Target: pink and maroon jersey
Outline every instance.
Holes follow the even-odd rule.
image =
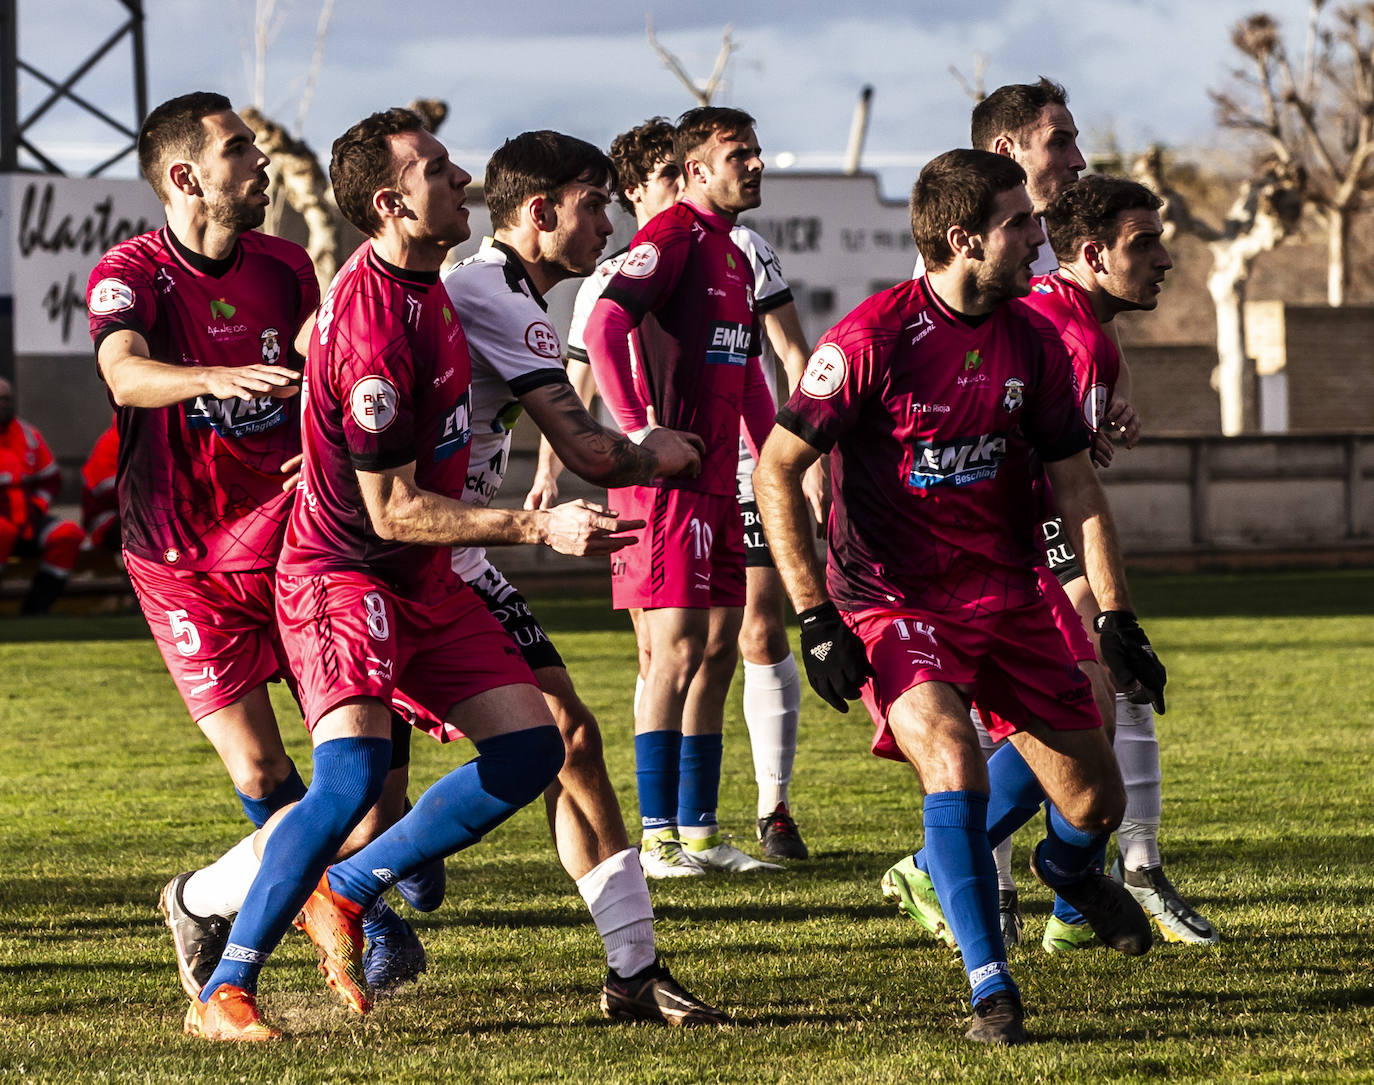
[[[141,558],[188,570],[242,571],[274,566],[291,497],[282,491],[282,464],[300,451],[298,398],[216,399],[204,396],[166,408],[117,407],[119,509],[125,548]],[[242,234],[231,256],[215,262],[185,248],[166,227],[122,242],[103,257],[90,276],[87,292],[90,329],[97,353],[106,336],[120,330],[132,330],[145,338],[152,358],[173,365],[221,367],[266,363],[300,368],[292,346],[297,331],[319,301],[318,285],[306,250],[290,242],[253,231]]]
[[[1030,294],[1020,301],[1052,324],[1069,355],[1075,391],[1085,425],[1095,434],[1113,394],[1120,370],[1119,350],[1094,313],[1088,295],[1082,288],[1061,275],[1051,274],[1033,278]]]
[[[1070,384],[1067,359],[1049,327],[1020,305],[1004,304],[975,325],[958,317],[939,303],[923,279],[909,281],[869,298],[823,336],[789,402],[780,410],[777,422],[817,449],[831,454],[833,501],[829,529],[828,590],[837,605],[846,610],[901,606],[943,611],[966,606],[975,613],[1024,605],[1039,596],[1033,565],[1040,560],[1031,492],[1031,449],[1050,462],[1086,449],[1090,439],[1079,418]]]
[[[657,424],[697,433],[706,446],[699,477],[663,479],[663,486],[721,495],[734,495],[740,418],[747,412],[746,394],[768,396],[758,359],[762,341],[754,310],[752,265],[730,238],[731,222],[682,200],[649,221],[634,237],[629,251],[594,309],[586,331],[588,354],[602,394],[623,429],[630,433],[644,426],[643,405],[653,406]],[[637,325],[630,340],[634,410],[627,414],[617,395],[622,379],[616,355],[625,351],[623,340],[605,333],[608,304],[621,308]],[[771,415],[771,402],[761,407],[764,417]]]
[[[384,540],[375,533],[366,513],[355,471],[377,471],[416,463],[416,485],[425,490],[461,500],[465,484],[470,442],[470,359],[463,329],[436,272],[409,271],[387,264],[366,241],[352,256],[329,287],[312,337],[306,366],[302,431],[305,458],[299,495],[289,521],[279,569],[302,576],[333,570],[362,570],[403,591],[427,576],[435,564],[447,570],[450,549]]]

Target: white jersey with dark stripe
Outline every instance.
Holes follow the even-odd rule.
[[[746,226],[736,225],[731,232],[731,238],[749,260],[754,274],[755,309],[760,318],[795,299],[783,272],[781,262],[771,245],[759,234]],[[739,441],[739,463],[737,473],[737,495],[742,502],[753,502],[752,473],[756,464],[742,432]],[[778,358],[768,338],[764,333],[761,358],[762,369],[775,405],[779,404],[778,379]]]
[[[463,501],[486,507],[499,491],[507,468],[512,429],[522,413],[519,397],[541,386],[567,381],[559,336],[547,316],[546,304],[514,250],[488,237],[478,252],[457,265],[444,276],[444,285],[466,332],[472,361],[472,444]],[[454,549],[453,569],[466,580],[480,570],[486,554],[480,546]]]

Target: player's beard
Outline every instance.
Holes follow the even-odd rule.
[[[221,190],[207,193],[207,216],[211,222],[235,233],[242,233],[261,226],[265,220],[266,206],[248,202],[245,198]]]

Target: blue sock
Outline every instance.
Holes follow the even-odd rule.
[[[404,924],[402,919],[386,902],[382,897],[378,898],[363,916],[362,925],[365,938],[371,942],[379,937],[393,934],[400,935],[404,933]]]
[[[389,766],[390,739],[342,738],[321,743],[314,751],[312,782],[301,801],[282,818],[267,842],[258,874],[232,927],[221,961],[200,994],[203,1002],[224,982],[255,992],[258,974],[269,953],[284,935],[347,835],[379,798]]]
[[[971,791],[946,791],[925,796],[923,816],[929,871],[947,921],[957,942],[972,989],[972,1000],[975,1004],[998,990],[1018,991],[1010,975],[1000,928],[996,869],[986,831],[987,797]]]
[[[989,844],[994,848],[1032,818],[1045,800],[1043,789],[1027,764],[1010,742],[1002,745],[987,762],[990,791],[987,814],[987,829]],[[923,849],[915,854],[916,865],[922,870],[930,873]]]
[[[1077,925],[1084,923],[1085,919],[1079,911],[1068,904],[1057,895],[1054,900],[1053,915],[1057,918],[1066,923]],[[1097,847],[1092,868],[1096,873],[1101,873],[1105,867],[1106,839],[1105,836]]]
[[[447,774],[420,796],[413,809],[387,831],[352,856],[330,867],[329,884],[338,894],[369,908],[385,889],[417,867],[470,846],[544,792],[561,769],[566,751],[558,728],[544,725],[475,742],[478,757]]]
[[[636,779],[642,827],[646,833],[676,826],[680,772],[679,766],[683,737],[680,732],[669,730],[644,732],[635,736]]]
[[[677,820],[680,827],[707,827],[716,825],[723,747],[723,736],[719,734],[683,735],[679,760],[680,776],[677,805]]]
[[[1091,871],[1096,863],[1099,870],[1105,854],[1105,846],[1111,832],[1092,833],[1073,827],[1053,805],[1048,805],[1046,818],[1047,834],[1037,851],[1037,863],[1048,884],[1052,887],[1078,881]]]
[[[289,775],[267,795],[261,798],[253,798],[235,789],[246,817],[257,828],[261,828],[273,813],[285,806],[300,800],[306,794],[306,786],[299,774],[295,764],[291,762]]]

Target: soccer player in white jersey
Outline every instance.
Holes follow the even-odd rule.
[[[660,426],[639,445],[597,423],[568,382],[558,336],[546,316],[544,295],[556,282],[592,271],[612,230],[606,211],[615,177],[610,160],[590,143],[556,132],[535,130],[508,140],[490,159],[483,188],[495,235],[445,276],[445,286],[465,330],[472,359],[471,411],[474,437],[463,501],[484,507],[499,491],[507,466],[513,424],[527,412],[562,459],[578,474],[601,485],[619,486],[694,470],[700,463],[700,441],[693,435]],[[663,1020],[671,1024],[721,1024],[729,1019],[680,987],[657,957],[649,894],[636,849],[630,845],[614,789],[607,774],[597,720],[577,694],[559,653],[519,592],[490,561],[481,546],[455,548],[452,569],[473,589],[522,650],[563,735],[568,758],[545,798],[557,853],[587,903],[607,954],[608,974],[602,993],[602,1010],[614,1018]]]
[[[796,749],[801,686],[799,673],[787,639],[784,612],[785,596],[758,520],[751,479],[755,461],[741,437],[737,492],[745,527],[747,597],[739,644],[744,663],[744,714],[750,737],[758,793],[756,831],[765,857],[779,859],[805,859],[809,853],[791,813],[790,784]],[[767,241],[744,225],[736,225],[730,237],[749,260],[754,274],[755,303],[765,331],[764,371],[777,401],[776,364],[781,363],[791,388],[800,378],[809,350],[781,263]],[[640,227],[680,195],[680,171],[673,158],[672,124],[655,117],[617,137],[610,150],[621,180],[617,198]],[[582,335],[589,313],[626,254],[619,252],[604,260],[578,290],[567,349],[569,379],[589,403],[595,389]],[[536,508],[556,498],[559,463],[547,441],[542,441],[539,468],[527,503]],[[804,479],[808,502],[819,524],[824,522],[827,499],[824,467],[819,463]],[[641,643],[641,671],[636,690],[642,685],[647,647]]]

